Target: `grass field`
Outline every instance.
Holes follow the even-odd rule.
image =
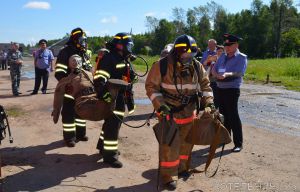
[[[269,75],[269,83],[280,86],[284,86],[287,89],[291,90],[300,91],[300,58],[283,58],[281,59],[276,59],[254,60],[249,60],[248,65],[244,79],[247,83],[262,83],[260,84],[266,83],[267,75]],[[141,59],[137,59],[133,64],[136,70],[142,73],[146,71],[146,66]],[[140,55],[145,59],[151,68],[151,65],[160,58],[157,56],[148,56]]]
[[[245,81],[252,81],[256,83],[266,83],[267,75],[269,75],[269,79],[270,83],[272,83],[276,85],[281,85],[285,87],[286,89],[300,91],[300,58],[284,58],[282,59],[277,59],[255,60],[249,60],[248,66],[245,77]]]

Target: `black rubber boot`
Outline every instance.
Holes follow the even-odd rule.
[[[83,136],[85,137],[77,138],[76,139],[77,143],[79,141],[88,141],[89,138],[87,136]]]
[[[187,171],[183,171],[179,173],[178,172],[178,177],[181,178],[186,179],[190,177],[191,175],[191,173]]]
[[[68,148],[69,147],[75,147],[76,144],[75,141],[71,140],[67,141],[65,141],[65,142]]]
[[[171,181],[165,184],[165,188],[170,191],[172,191],[176,190],[177,186],[177,181]]]
[[[121,162],[118,160],[104,160],[104,163],[109,164],[111,167],[116,168],[122,168],[123,166],[122,162]]]

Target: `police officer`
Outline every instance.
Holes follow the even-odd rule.
[[[119,33],[114,36],[112,40],[106,44],[106,47],[109,51],[109,53],[105,54],[97,66],[94,76],[94,83],[98,98],[103,99],[107,102],[112,102],[110,93],[105,86],[108,79],[122,79],[127,81],[127,79],[133,79],[135,78],[128,61],[132,54],[133,43],[132,39],[130,35],[126,33]],[[124,91],[119,91],[116,100],[116,105],[112,115],[105,119],[97,146],[97,148],[103,157],[104,162],[115,168],[122,168],[122,163],[118,159],[119,154],[118,149],[118,138],[119,132],[125,112]]]
[[[242,126],[238,111],[238,101],[240,94],[240,87],[242,83],[243,76],[245,72],[247,65],[247,55],[240,52],[238,48],[239,46],[238,41],[243,39],[239,37],[231,34],[224,34],[224,42],[225,52],[217,61],[213,69],[213,74],[217,79],[218,92],[219,100],[219,107],[220,111],[224,116],[224,124],[228,131],[233,133],[234,148],[231,150],[234,152],[241,152],[243,145],[243,141]]]
[[[162,144],[159,147],[160,175],[165,188],[169,190],[176,190],[178,177],[188,177],[189,175],[188,169],[193,145],[186,142],[185,139],[192,127],[192,122],[196,115],[196,112],[199,107],[199,102],[198,100],[201,92],[203,96],[201,99],[206,112],[208,114],[213,106],[213,96],[212,91],[209,85],[209,80],[204,68],[198,61],[194,58],[197,52],[197,45],[195,41],[191,36],[185,35],[181,35],[174,41],[174,47],[168,55],[167,57],[161,59],[153,64],[146,80],[145,86],[147,94],[159,116],[163,117],[171,115],[179,128],[179,133],[174,136],[172,145]]]
[[[35,75],[35,83],[33,92],[30,94],[33,95],[37,94],[42,80],[43,80],[43,85],[41,90],[43,94],[46,94],[47,87],[48,83],[49,73],[53,71],[52,62],[54,58],[52,51],[47,48],[47,40],[43,39],[42,39],[39,41],[40,49],[36,51],[34,55]]]
[[[72,55],[77,54],[82,58],[83,62],[83,68],[87,70],[91,70],[88,64],[89,62],[88,57],[86,53],[87,38],[85,32],[80,28],[76,28],[71,31],[69,40],[66,44],[66,47],[62,49],[59,53],[57,57],[55,71],[55,76],[58,81],[67,76],[71,72],[68,66],[69,59]],[[86,141],[89,139],[86,135],[86,121],[82,119],[76,114],[69,112],[73,110],[74,103],[74,98],[66,93],[64,97],[62,112],[63,134],[64,139],[68,147],[74,147],[76,141]]]
[[[12,43],[12,48],[9,52],[7,57],[8,63],[10,66],[10,73],[12,84],[12,91],[14,96],[19,96],[20,92],[19,91],[20,82],[21,74],[22,62],[23,64],[22,54],[19,50],[19,44],[17,43]]]

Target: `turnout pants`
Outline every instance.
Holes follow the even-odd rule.
[[[106,161],[110,161],[112,162],[118,159],[119,154],[118,149],[118,140],[119,132],[125,113],[124,92],[119,92],[116,101],[116,106],[114,110],[112,115],[104,120],[104,122],[97,145],[97,149],[99,150],[102,155],[104,160]]]
[[[240,89],[238,88],[228,88],[226,89],[218,88],[218,92],[220,104],[219,109],[220,109],[220,113],[224,115],[224,125],[231,134],[231,130],[232,131],[234,144],[236,147],[242,147],[243,141],[242,126],[238,111],[238,101],[240,94]]]
[[[191,153],[193,145],[186,142],[185,139],[192,127],[192,120],[194,116],[188,118],[182,119],[174,119],[177,124],[178,124],[179,130],[176,135],[171,146],[165,145],[159,145],[159,160],[160,176],[164,184],[174,180],[178,180],[178,173],[185,171],[188,171],[190,164]]]
[[[75,101],[73,97],[71,95],[65,94],[64,96],[62,112],[61,113],[62,117],[63,129],[63,137],[65,141],[74,141],[83,137],[86,135],[86,121],[80,118],[75,112],[74,105],[75,105]]]

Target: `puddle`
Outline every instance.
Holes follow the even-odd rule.
[[[23,78],[34,79],[35,77],[35,72],[33,71],[24,71],[21,76]]]
[[[140,99],[135,99],[135,104],[142,105],[148,105],[152,104],[150,100],[147,98],[138,98]]]

